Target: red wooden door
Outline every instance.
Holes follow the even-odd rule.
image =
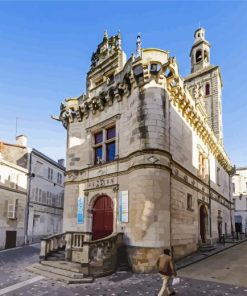
[[[93,209],[93,218],[92,235],[92,239],[95,240],[103,238],[109,235],[113,232],[113,204],[111,199],[107,196],[101,196],[95,201]]]

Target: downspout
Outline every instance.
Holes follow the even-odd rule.
[[[228,176],[229,174],[229,193],[230,209],[230,216],[231,230],[231,234],[233,239],[234,237],[233,225],[232,220],[232,200],[231,196],[232,198],[231,191],[231,185],[230,181],[231,179],[231,175],[229,172]]]
[[[170,202],[169,203],[170,221],[170,248],[172,257],[174,256],[173,252],[172,237],[172,219],[171,214],[172,208],[171,204],[172,200],[172,173],[171,162],[171,158],[170,159],[170,180],[169,189],[170,187],[169,193],[170,197],[169,195]],[[169,150],[170,158],[171,156],[171,102],[169,98],[169,120],[168,118],[169,126],[168,140],[169,142]]]
[[[28,178],[27,187],[27,195],[26,206],[25,223],[25,244],[27,244],[29,243],[28,236],[28,227],[29,213],[30,195],[31,185],[31,181],[32,175],[31,170],[32,154],[33,152],[32,149],[29,155],[29,160],[28,175],[27,173]]]
[[[208,151],[208,161],[209,177],[208,185],[209,187],[209,225],[210,235],[210,239],[212,239],[212,225],[211,210],[211,181],[210,166],[210,157],[209,148]]]

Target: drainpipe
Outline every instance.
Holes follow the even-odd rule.
[[[210,234],[210,239],[212,239],[212,226],[211,211],[211,181],[210,177],[211,179],[210,170],[210,157],[209,148],[208,151],[208,161],[209,177],[208,185],[209,187],[209,218]]]
[[[169,193],[170,197],[169,195],[170,200],[169,204],[170,220],[170,247],[172,258],[174,254],[173,254],[172,237],[172,217],[171,212],[172,208],[171,204],[172,200],[172,172],[171,163],[170,164],[170,182],[169,186],[170,188]],[[169,142],[169,153],[171,158],[171,102],[169,98],[169,134],[168,132],[169,138],[168,137]],[[171,162],[171,160],[169,161]]]
[[[232,172],[229,173],[229,193],[230,209],[230,217],[231,229],[231,233],[233,239],[234,237],[233,223],[232,220],[232,202],[231,187],[231,175],[234,175],[236,171],[235,168],[234,168]]]
[[[32,149],[29,155],[29,159],[28,172],[27,177],[28,175],[27,190],[26,208],[25,217],[25,244],[27,244],[29,243],[28,236],[28,228],[29,212],[30,198],[31,184],[31,180],[33,176],[32,172],[31,174],[31,170],[32,154],[33,152]]]

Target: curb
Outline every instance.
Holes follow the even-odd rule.
[[[3,253],[4,252],[16,250],[28,247],[35,245],[41,244],[39,242],[37,243],[26,244],[21,246],[17,246],[13,248],[4,249],[0,250],[0,253]]]
[[[243,240],[226,247],[223,249],[218,250],[213,253],[209,254],[202,258],[197,259],[193,261],[183,264],[175,269],[178,269],[176,270],[182,269],[193,264],[204,260],[210,257],[220,253],[226,250],[236,246],[247,241],[247,238]]]

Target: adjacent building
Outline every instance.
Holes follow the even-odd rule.
[[[63,179],[65,170],[63,160],[56,162],[35,149],[28,148],[27,143],[27,138],[21,134],[16,140],[16,144],[11,144],[0,141],[0,237],[0,249],[10,248],[37,241],[41,237],[61,232],[63,211]]]
[[[233,196],[234,210],[234,219],[236,231],[246,233],[247,231],[247,167],[240,167],[236,169],[236,172],[232,179]]]
[[[17,141],[17,144],[11,144],[0,142],[0,226],[0,249],[9,248],[24,244],[25,240],[26,224],[25,226],[26,216],[27,199],[28,161],[28,151],[27,147],[23,146]]]
[[[231,182],[232,167],[223,145],[222,108],[222,83],[219,67],[210,64],[210,45],[205,38],[205,30],[201,28],[195,32],[193,45],[191,51],[191,74],[184,78],[180,76],[176,59],[170,56],[168,51],[154,48],[141,49],[141,37],[137,36],[136,53],[127,60],[122,45],[120,34],[108,38],[107,32],[92,57],[90,69],[87,74],[87,92],[79,97],[66,99],[61,105],[59,119],[67,130],[67,159],[65,185],[65,197],[63,223],[63,231],[91,232],[93,240],[104,238],[112,233],[123,232],[130,262],[134,271],[140,272],[154,270],[157,257],[165,247],[172,247],[176,259],[196,251],[201,244],[215,242],[223,234],[230,234],[232,230],[231,203]]]
[[[40,238],[48,235],[57,234],[62,232],[63,207],[64,193],[64,159],[56,162],[35,149],[32,149],[30,156],[30,168],[29,191],[28,224],[28,238],[29,242],[39,241]]]

